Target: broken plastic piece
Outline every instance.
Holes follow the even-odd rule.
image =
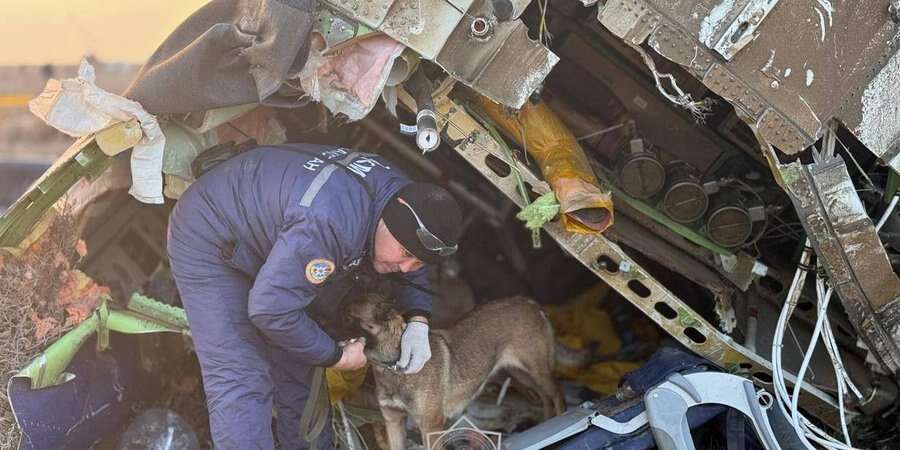
[[[200,446],[196,435],[190,426],[183,418],[173,411],[168,409],[155,408],[144,411],[136,417],[123,434],[118,450],[140,450],[147,449],[170,450],[198,450]]]
[[[108,330],[129,334],[141,334],[167,332],[189,334],[188,329],[128,310],[112,310],[104,311],[102,319],[98,308],[92,315],[57,340],[17,373],[14,378],[30,378],[32,389],[39,389],[56,385],[66,382],[69,378],[65,371],[75,355],[92,334],[96,332],[103,326]],[[142,304],[153,300],[144,298]],[[184,311],[176,307],[170,307],[175,310]]]
[[[97,144],[104,153],[109,156],[113,156],[138,144],[143,137],[143,133],[137,120],[133,119],[126,122],[120,122],[97,132],[95,135],[95,140]]]
[[[644,396],[645,410],[624,423],[602,415],[590,404],[583,405],[526,431],[514,435],[506,440],[507,448],[511,450],[527,450],[543,448],[585,430],[592,425],[616,434],[631,434],[648,424],[659,449],[666,450],[691,450],[695,449],[687,416],[688,409],[693,406],[708,404],[724,405],[742,413],[748,420],[759,438],[763,448],[770,450],[781,450],[764,408],[757,400],[757,392],[750,381],[738,376],[719,372],[705,372],[682,375],[676,372],[664,382],[646,392]]]

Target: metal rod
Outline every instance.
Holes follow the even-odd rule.
[[[622,123],[622,124],[615,125],[604,128],[597,131],[592,132],[577,138],[577,141],[581,141],[613,131],[626,125],[626,124]]]

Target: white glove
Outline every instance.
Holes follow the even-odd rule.
[[[429,340],[429,326],[423,322],[412,321],[407,323],[406,328],[401,337],[401,357],[395,366],[405,374],[414,374],[419,372],[424,366],[431,356],[431,352]]]

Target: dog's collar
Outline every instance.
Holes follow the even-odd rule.
[[[375,358],[368,358],[368,360],[372,365],[393,371],[396,370],[396,361],[392,362],[394,363],[389,363],[374,359]]]
[[[390,362],[382,361],[378,359],[366,355],[369,362],[374,366],[392,370],[396,370],[396,366],[397,360]]]

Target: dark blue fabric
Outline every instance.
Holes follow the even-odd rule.
[[[624,375],[621,384],[630,386],[633,392],[638,395],[663,382],[672,374],[677,372],[686,373],[701,371],[709,366],[709,362],[677,347],[662,347],[654,353],[645,365]],[[570,450],[603,449],[628,450],[643,450],[655,447],[654,439],[648,427],[643,428],[630,435],[618,435],[597,427],[592,426],[585,431],[560,443],[557,448]],[[701,405],[689,409],[687,414],[689,423],[692,429],[700,426],[729,408],[719,405]],[[638,403],[610,417],[617,421],[625,422],[636,416],[645,409],[643,402]],[[598,403],[599,410],[608,410],[619,402],[613,397],[609,397]]]
[[[641,367],[624,375],[619,385],[628,385],[634,393],[642,393],[664,381],[672,374],[677,372],[690,373],[702,370],[710,365],[708,361],[677,347],[662,347],[655,352],[647,362]]]
[[[318,157],[278,147],[263,147],[235,157],[213,168],[185,192],[170,216],[168,246],[171,268],[187,314],[203,376],[214,442],[219,449],[273,449],[270,423],[272,404],[278,408],[278,440],[285,450],[304,448],[298,437],[299,416],[306,399],[313,366],[332,364],[340,353],[334,339],[325,332],[308,312],[334,313],[338,306],[319,294],[327,283],[317,283],[306,275],[308,264],[319,259],[332,262],[338,270],[328,278],[336,279],[360,261],[371,246],[375,226],[386,203],[411,180],[377,155],[361,154],[350,162],[350,168],[359,178],[341,168],[335,169],[309,207],[301,205],[301,199],[314,179],[329,165],[325,161],[346,159],[351,150],[311,145],[292,145],[297,149],[318,152]],[[400,301],[401,309],[431,310],[431,297],[419,291],[409,291]],[[410,281],[428,287],[424,269],[404,276]],[[324,447],[330,445],[330,429],[320,440]]]
[[[65,370],[75,375],[74,379],[60,385],[36,390],[30,389],[30,380],[23,378],[12,378],[8,387],[9,399],[23,434],[20,450],[67,449],[77,450],[89,448],[99,439],[113,434],[123,427],[131,412],[131,406],[135,401],[147,400],[146,395],[154,391],[153,381],[141,370],[136,336],[110,333],[111,350],[99,355],[95,349],[95,338],[88,339]]]

